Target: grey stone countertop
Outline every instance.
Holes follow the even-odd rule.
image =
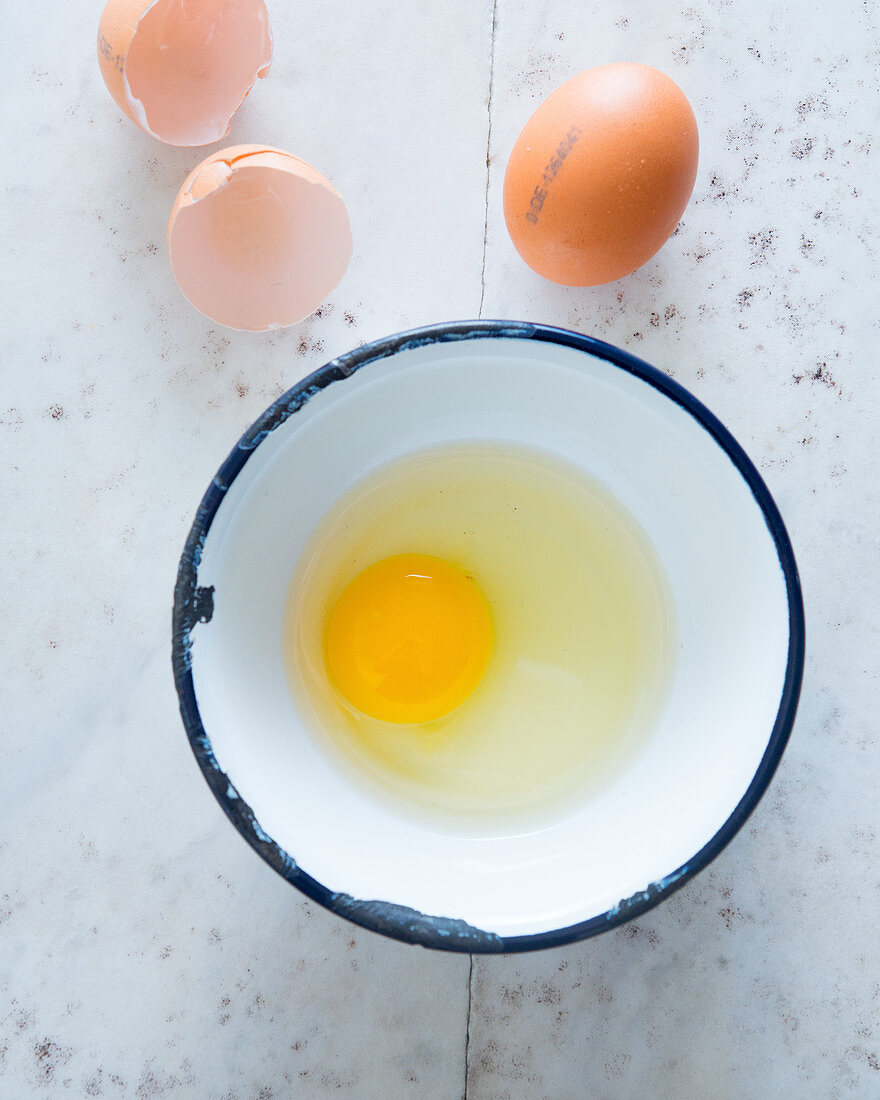
[[[664,1098],[878,1097],[880,1090],[880,741],[877,722],[880,591],[878,517],[877,246],[878,15],[872,0],[660,3],[643,0],[448,0],[446,4],[272,4],[274,66],[237,115],[229,140],[276,143],[320,168],[348,201],[356,245],[348,275],[318,313],[293,328],[256,335],[213,326],[180,296],[169,271],[163,234],[174,193],[204,151],[162,147],[122,117],[99,80],[94,44],[98,5],[6,5],[0,22],[4,64],[2,454],[3,719],[0,754],[0,1097],[193,1097],[206,1100],[268,1100],[281,1097]],[[195,765],[180,722],[170,669],[170,604],[178,557],[199,497],[234,440],[272,399],[309,371],[361,342],[419,324],[477,316],[529,319],[573,328],[630,349],[692,389],[735,433],[763,474],[787,522],[804,582],[809,644],[801,706],[790,745],[770,789],[744,830],[711,866],[662,906],[604,936],[565,948],[512,958],[439,955],[364,932],[303,899],[255,856],[224,819]],[[515,136],[540,99],[573,73],[612,60],[641,60],[669,73],[690,97],[701,127],[701,163],[694,196],[675,235],[648,265],[616,284],[580,291],[542,282],[515,255],[500,212],[503,171]]]

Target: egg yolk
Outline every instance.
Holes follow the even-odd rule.
[[[385,559],[366,568],[343,590],[327,620],[324,641],[326,667],[331,681],[348,702],[363,713],[378,720],[397,723],[425,723],[441,718],[461,705],[476,689],[486,670],[492,647],[492,625],[489,607],[473,579],[458,568],[438,558],[420,554],[402,554]]]

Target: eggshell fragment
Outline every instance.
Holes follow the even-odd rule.
[[[194,306],[215,321],[230,328],[259,331],[293,324],[312,313],[335,287],[346,271],[353,247],[346,205],[328,180],[310,165],[282,150],[255,145],[239,145],[212,154],[193,170],[179,191],[170,216],[167,239],[172,270],[179,287]]]
[[[681,89],[666,75],[646,65],[622,63],[601,66],[581,73],[560,86],[538,107],[519,135],[510,156],[504,182],[504,215],[512,241],[525,262],[549,281],[572,286],[592,286],[616,280],[640,267],[661,248],[680,220],[694,187],[698,158],[698,136],[695,116]]]
[[[114,99],[128,117],[149,134],[171,145],[198,146],[220,140],[228,134],[231,120],[258,77],[266,77],[271,60],[272,42],[265,0],[108,0],[99,23],[98,54],[102,76]]]

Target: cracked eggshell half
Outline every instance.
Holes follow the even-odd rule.
[[[262,331],[294,324],[312,313],[341,280],[351,257],[352,241],[348,212],[342,199],[330,182],[312,166],[282,150],[255,145],[239,145],[213,153],[192,171],[178,193],[169,220],[167,242],[172,271],[183,294],[200,311],[219,324],[238,330]]]
[[[272,40],[265,0],[108,0],[100,21],[98,33],[98,59],[106,86],[124,113],[146,132],[166,143],[177,146],[199,146],[220,140],[228,134],[231,121],[258,77],[267,76],[272,56]]]

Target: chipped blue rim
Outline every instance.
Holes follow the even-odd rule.
[[[781,516],[761,476],[738,443],[716,417],[687,390],[656,368],[609,344],[569,330],[525,322],[478,320],[435,325],[403,332],[369,343],[324,365],[282,395],[246,431],[214,477],[199,506],[181,558],[174,597],[172,661],[181,714],[193,752],[207,782],[223,810],[252,848],[287,881],[325,908],[361,926],[398,940],[440,950],[476,953],[506,953],[549,948],[588,938],[643,914],[677,890],[715,859],[741,828],[768,787],[788,741],[795,718],[803,673],[805,638],[803,603],[795,558]],[[431,344],[483,338],[533,340],[571,347],[606,361],[643,380],[687,411],[727,454],[752,491],[775,545],[786,584],[789,612],[789,639],[787,667],[778,711],[766,749],[749,787],[723,826],[685,865],[589,920],[548,932],[506,937],[474,927],[461,920],[430,915],[384,901],[359,899],[332,891],[304,871],[263,829],[216,759],[198,710],[191,670],[191,635],[197,624],[209,622],[213,614],[213,589],[198,586],[198,570],[207,534],[231,484],[262,441],[320,391],[368,365],[407,350]]]

